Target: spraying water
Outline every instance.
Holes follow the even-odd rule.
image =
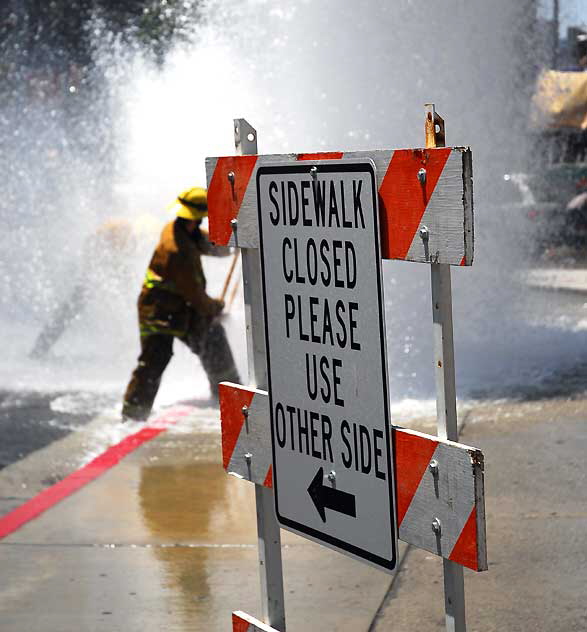
[[[62,144],[72,120],[66,109],[47,98],[29,101],[25,126],[18,106],[2,113],[12,159],[9,167],[26,186],[16,192],[6,183],[4,192],[20,210],[18,215],[4,204],[1,271],[6,287],[0,299],[2,329],[8,334],[0,369],[4,384],[12,388],[67,389],[111,394],[113,402],[120,399],[139,349],[134,303],[155,237],[145,237],[131,260],[132,273],[107,297],[100,291],[54,347],[55,361],[41,364],[26,357],[38,329],[69,289],[80,260],[84,239],[108,216],[136,219],[147,213],[162,224],[169,219],[164,209],[180,189],[205,182],[204,157],[233,154],[232,118],[245,117],[258,129],[260,153],[423,146],[423,103],[434,101],[446,121],[448,145],[471,145],[475,162],[476,262],[472,268],[453,272],[457,382],[459,397],[504,395],[512,385],[534,384],[553,370],[574,365],[586,334],[553,314],[548,298],[529,298],[516,277],[524,264],[519,219],[495,214],[493,179],[523,164],[525,156],[528,58],[524,40],[531,29],[533,2],[522,3],[449,0],[433,15],[427,3],[409,0],[395,2],[210,0],[202,5],[189,39],[171,46],[163,68],[155,66],[138,51],[96,43],[96,60],[104,78],[100,99],[73,107],[84,137],[99,136],[108,125],[109,157]],[[429,269],[423,265],[386,262],[384,266],[391,396],[399,415],[431,409],[434,396]],[[165,376],[157,404],[206,396],[207,382],[197,360],[176,343],[176,356]],[[237,301],[225,323],[242,375],[246,367],[242,302]],[[210,294],[219,294],[229,262],[207,264]]]

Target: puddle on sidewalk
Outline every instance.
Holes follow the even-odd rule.
[[[256,543],[256,526],[254,510],[254,492],[252,485],[228,476],[220,464],[203,462],[184,465],[169,465],[155,464],[141,467],[138,494],[143,523],[155,540],[174,544],[187,543],[202,545],[232,545]]]
[[[174,439],[173,458],[176,464],[161,462],[165,456],[140,468],[138,487],[138,499],[142,521],[151,539],[162,544],[153,547],[152,552],[159,564],[167,608],[190,630],[197,621],[197,629],[211,629],[225,618],[228,624],[231,610],[248,605],[255,607],[257,588],[257,547],[254,490],[252,485],[227,475],[219,462],[210,462],[208,451],[201,446],[196,462],[178,465],[178,450],[184,452]]]

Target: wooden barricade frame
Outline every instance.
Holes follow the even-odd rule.
[[[471,150],[464,147],[444,148],[444,122],[431,103],[426,106],[425,149],[384,150],[356,152],[329,152],[257,156],[257,132],[245,119],[234,119],[236,156],[206,159],[210,236],[215,243],[241,248],[249,376],[249,387],[224,382],[219,386],[223,464],[228,473],[255,484],[262,611],[261,621],[241,612],[233,612],[233,632],[285,631],[285,617],[280,529],[275,516],[272,488],[272,453],[267,388],[267,373],[255,185],[257,168],[277,163],[305,161],[373,159],[377,167],[382,257],[430,264],[432,301],[438,437],[392,426],[396,477],[397,519],[400,540],[443,557],[446,629],[452,632],[466,631],[463,566],[476,571],[487,570],[484,494],[484,459],[481,450],[458,443],[454,358],[450,265],[467,266],[473,263],[474,246]]]

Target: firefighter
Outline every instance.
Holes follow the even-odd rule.
[[[111,293],[117,291],[131,275],[130,257],[137,251],[137,242],[140,232],[127,219],[109,219],[85,240],[76,278],[72,289],[65,299],[50,313],[49,317],[35,341],[29,357],[36,359],[45,358],[53,346],[72,323],[80,317],[92,294],[96,292],[98,286],[103,293],[107,288]],[[146,222],[142,218],[141,225]]]
[[[217,399],[218,382],[225,381],[240,382],[224,329],[218,318],[224,307],[224,302],[210,297],[206,292],[206,284],[200,255],[227,256],[231,250],[212,245],[206,233],[200,227],[200,223],[207,214],[207,194],[205,189],[196,187],[185,191],[178,196],[174,209],[177,217],[165,226],[148,268],[138,301],[141,352],[124,397],[122,413],[124,419],[145,420],[150,413],[164,371],[171,358],[174,338],[179,339],[198,355],[208,377],[212,396]]]

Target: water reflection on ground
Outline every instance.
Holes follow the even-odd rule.
[[[153,554],[160,563],[168,608],[178,618],[183,619],[187,630],[198,621],[198,629],[208,629],[205,624],[214,612],[225,610],[228,618],[231,605],[215,604],[215,595],[223,594],[217,590],[219,582],[225,588],[236,576],[234,569],[246,563],[243,572],[253,574],[255,569],[256,547],[256,523],[250,508],[254,506],[252,485],[227,476],[220,463],[220,459],[207,460],[220,455],[209,445],[187,457],[193,462],[183,462],[175,456],[176,464],[155,462],[141,467],[138,497],[143,522],[153,540],[166,544],[153,548]],[[165,459],[165,450],[158,458]],[[172,441],[177,449],[177,439]],[[257,589],[253,581],[252,590]],[[170,444],[170,454],[174,451]]]

